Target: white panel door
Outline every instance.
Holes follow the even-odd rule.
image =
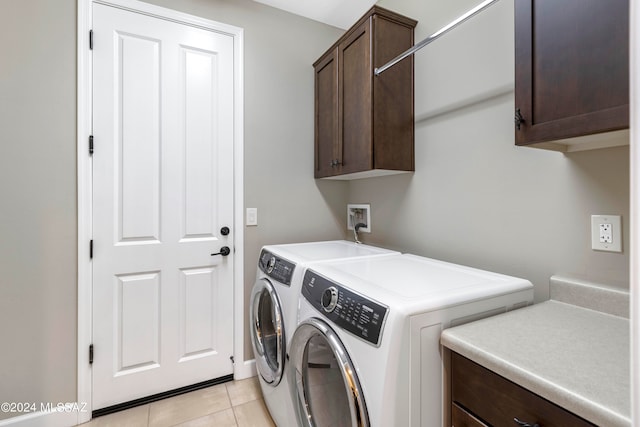
[[[94,241],[93,264],[93,410],[231,374],[233,343],[233,249],[228,256],[214,255],[224,246],[233,247],[233,37],[105,5],[94,4],[93,97],[93,131],[95,148],[93,156],[93,237]],[[221,227],[229,227],[232,233],[221,235]]]

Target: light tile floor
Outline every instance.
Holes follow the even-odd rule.
[[[89,422],[81,425],[85,427],[168,427],[172,426],[189,427],[270,427],[275,426],[263,401],[259,383],[257,377],[230,382],[195,391],[119,412],[98,417]]]

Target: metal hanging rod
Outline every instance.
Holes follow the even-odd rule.
[[[454,28],[490,6],[499,0],[485,0],[485,1],[454,20],[423,40],[396,57],[384,65],[374,69],[374,74],[377,76],[389,68],[390,68],[405,58],[419,50],[437,39]]]

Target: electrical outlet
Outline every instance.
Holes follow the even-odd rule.
[[[599,239],[600,243],[609,243],[609,244],[613,243],[612,232],[612,225],[607,223],[602,223],[604,224],[599,224]]]
[[[370,204],[347,204],[347,230],[353,230],[355,225],[361,223],[365,225],[357,230],[361,232],[371,233],[371,225]]]
[[[618,252],[622,252],[622,243],[621,216],[615,215],[591,215],[591,222],[592,249],[600,251]]]

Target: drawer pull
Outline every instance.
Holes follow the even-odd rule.
[[[514,422],[518,425],[522,427],[539,427],[541,426],[537,423],[532,424],[525,422],[521,421],[516,417],[514,417]]]

